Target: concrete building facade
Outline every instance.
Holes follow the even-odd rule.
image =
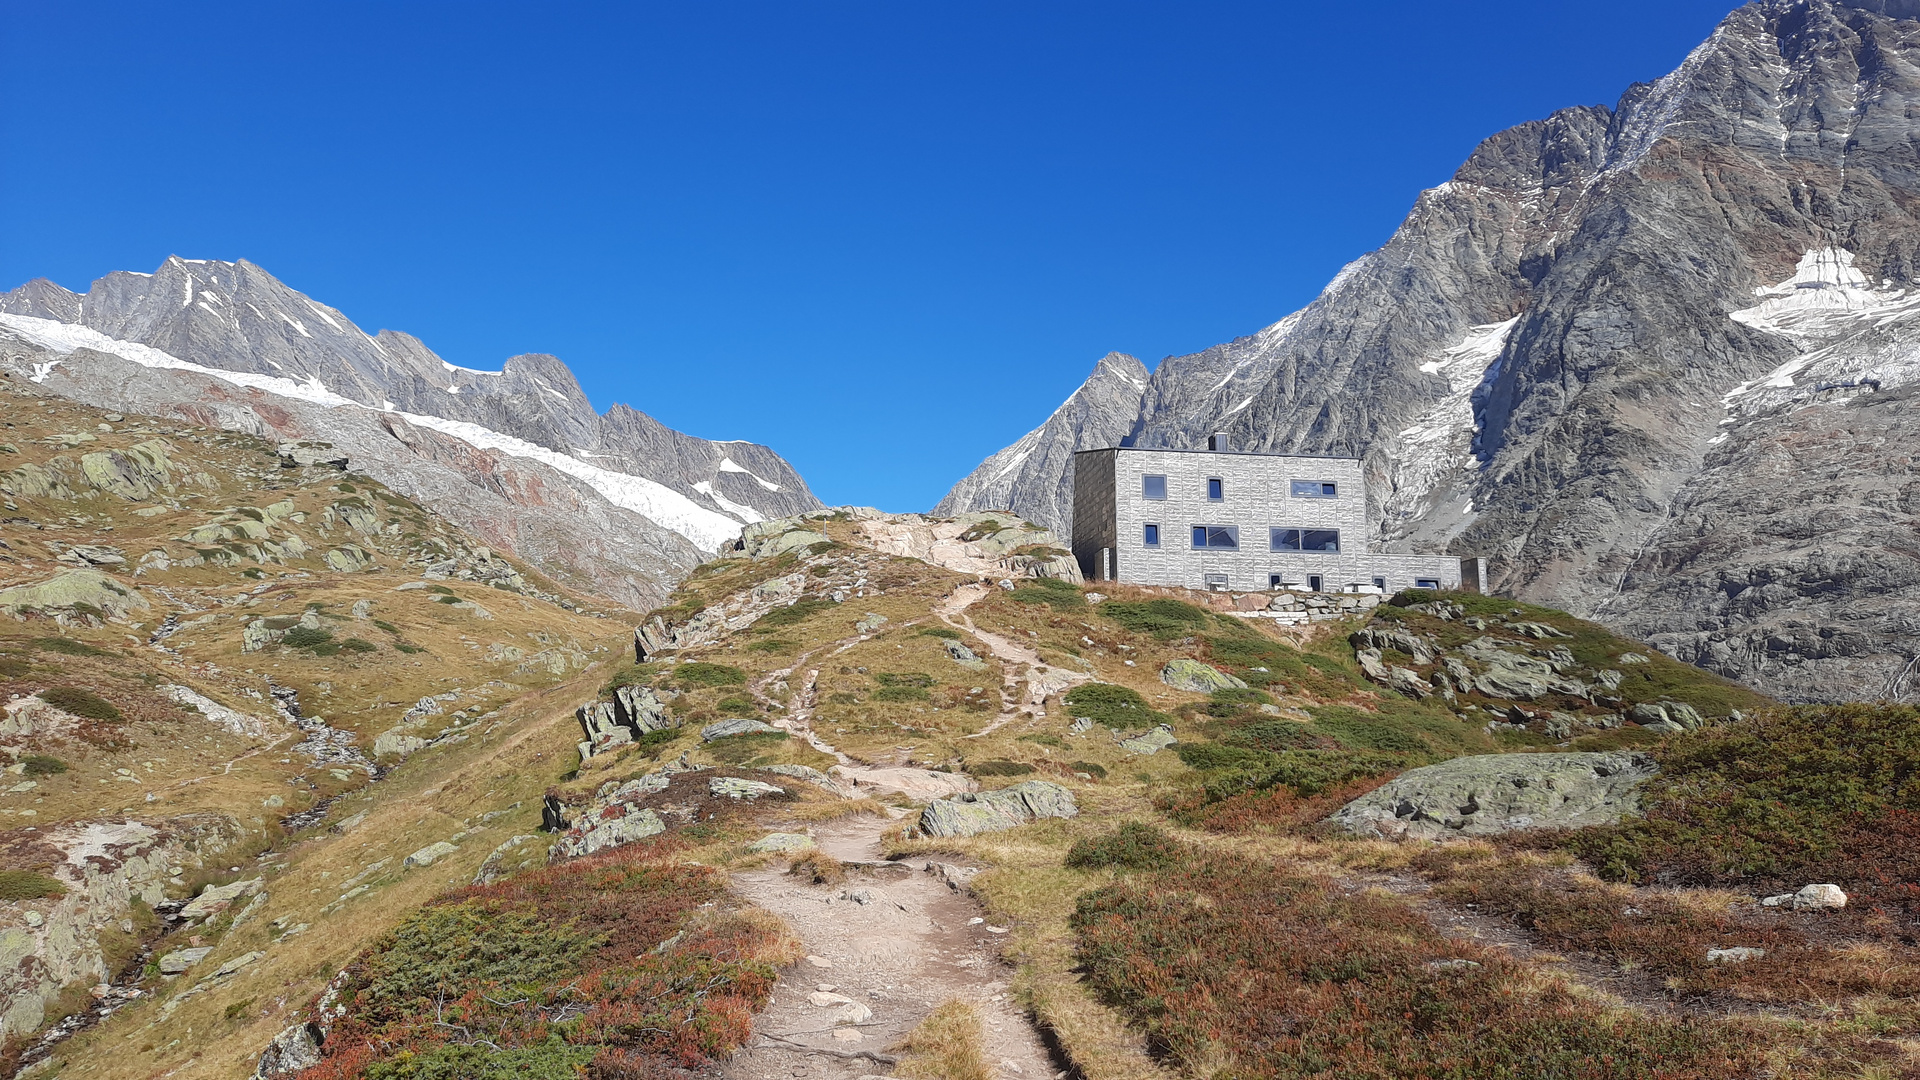
[[[1232,591],[1295,589],[1334,592],[1377,589],[1389,593],[1413,587],[1478,590],[1485,579],[1484,559],[1371,552],[1369,543],[1364,472],[1358,458],[1117,447],[1077,452],[1075,456],[1073,551],[1087,580]],[[1214,436],[1211,445],[1224,447],[1223,437]]]

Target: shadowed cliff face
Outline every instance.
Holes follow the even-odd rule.
[[[1909,112],[1920,93],[1920,4],[1754,3],[1736,10],[1669,76],[1630,88],[1615,107],[1574,107],[1489,137],[1447,184],[1423,193],[1390,242],[1349,265],[1312,304],[1257,334],[1159,364],[1136,400],[1126,434],[1142,446],[1195,446],[1218,429],[1249,450],[1363,455],[1377,537],[1388,547],[1492,554],[1497,588],[1606,620],[1681,656],[1791,699],[1904,696],[1920,599],[1920,557],[1892,537],[1912,534],[1911,425],[1894,397],[1916,369],[1903,360],[1920,331],[1915,268],[1920,170]],[[1045,425],[957,486],[945,506],[959,511],[1001,502],[1055,529],[1071,528],[1060,492],[1071,476],[1066,446],[1014,471],[1004,496],[983,481],[1021,447],[1085,432],[1081,447],[1114,443],[1124,402],[1083,390]]]
[[[598,415],[564,362],[542,353],[512,357],[495,373],[448,365],[415,337],[387,329],[368,336],[343,314],[287,287],[254,264],[171,259],[152,274],[113,272],[79,295],[40,279],[0,296],[0,348],[48,392],[123,411],[161,414],[278,438],[330,440],[381,479],[578,586],[629,606],[648,608],[680,577],[747,523],[818,508],[803,479],[770,448],[743,442],[717,442],[685,435],[623,405]]]

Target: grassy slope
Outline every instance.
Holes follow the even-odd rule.
[[[239,821],[248,838],[213,864],[187,870],[173,890],[183,896],[209,881],[265,876],[269,900],[241,929],[225,933],[226,916],[192,932],[216,951],[187,977],[145,981],[151,996],[61,1047],[58,1057],[93,1076],[246,1075],[261,1048],[364,943],[450,884],[466,880],[495,844],[538,827],[540,793],[574,768],[572,707],[599,689],[609,658],[624,654],[632,615],[551,603],[560,590],[521,565],[515,592],[457,578],[402,592],[428,562],[449,559],[474,567],[483,543],[364,478],[326,469],[281,469],[269,442],[135,416],[109,423],[100,412],[7,389],[0,470],[31,464],[67,478],[69,490],[50,496],[9,496],[0,587],[46,579],[65,545],[112,545],[128,561],[103,567],[152,606],[117,622],[69,610],[0,623],[0,690],[8,698],[60,686],[85,690],[111,703],[124,717],[65,737],[7,741],[12,759],[57,758],[65,771],[36,770],[33,788],[0,795],[0,839],[70,820],[218,813]],[[296,690],[305,711],[355,735],[364,750],[423,695],[459,692],[415,734],[431,738],[451,724],[467,724],[468,739],[420,752],[373,785],[360,769],[320,767],[290,747],[301,737],[275,717],[264,697],[267,680]],[[173,488],[136,501],[86,485],[78,457],[157,438],[169,443]],[[245,654],[240,635],[249,619],[317,613],[333,644],[358,637],[370,651],[276,647]],[[159,687],[174,682],[269,723],[265,740],[233,734],[166,699]],[[230,541],[181,540],[197,527],[244,520],[267,525],[274,543],[300,538],[308,554],[261,562],[244,531]],[[159,1007],[221,962],[257,949],[267,956],[212,991],[194,996],[156,1028]],[[285,836],[279,817],[336,796],[330,828]],[[458,853],[424,870],[402,870],[406,854],[460,832]],[[373,554],[374,566],[349,573],[328,568],[324,553],[349,543]],[[146,637],[172,612],[189,625],[164,641],[172,654],[146,646]],[[152,550],[166,551],[171,565],[131,571]],[[364,530],[346,521],[341,506],[372,510]],[[447,595],[478,603],[490,616],[439,600]],[[349,881],[369,889],[331,908]],[[0,902],[0,919],[15,921],[24,908]],[[57,435],[93,435],[69,449]],[[154,941],[156,955],[189,942]],[[360,601],[372,602],[366,619],[351,614]]]

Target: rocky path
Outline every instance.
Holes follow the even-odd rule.
[[[1001,661],[1003,677],[1002,699],[1003,709],[993,722],[969,738],[979,738],[1022,716],[1045,717],[1044,701],[1049,697],[1091,680],[1093,675],[1046,666],[1034,649],[978,628],[965,613],[966,609],[990,594],[990,585],[969,584],[960,586],[933,608],[934,613],[946,623],[967,633]]]
[[[768,1008],[755,1018],[755,1038],[720,1070],[730,1080],[843,1080],[891,1072],[894,1056],[890,1049],[937,1005],[955,999],[975,1005],[984,1020],[986,1057],[1000,1080],[1049,1080],[1066,1075],[1053,1064],[1032,1025],[1008,993],[1011,970],[998,955],[1003,936],[983,921],[978,903],[926,868],[927,860],[889,864],[880,859],[880,836],[893,821],[865,816],[822,824],[814,834],[823,852],[858,866],[838,885],[812,885],[786,873],[784,861],[733,874],[733,888],[739,896],[784,918],[803,941],[808,958],[782,975]],[[871,1014],[852,1024],[835,1024],[847,1012]]]

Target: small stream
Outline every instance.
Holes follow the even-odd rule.
[[[296,690],[267,680],[271,701],[281,717],[301,730],[307,737],[292,748],[292,752],[310,757],[318,767],[344,767],[362,769],[371,781],[378,782],[387,771],[365,756],[357,745],[357,738],[353,733],[332,727],[319,717],[306,717],[302,711]],[[280,824],[290,832],[308,828],[324,820],[337,796],[316,801],[312,806],[283,817]]]

